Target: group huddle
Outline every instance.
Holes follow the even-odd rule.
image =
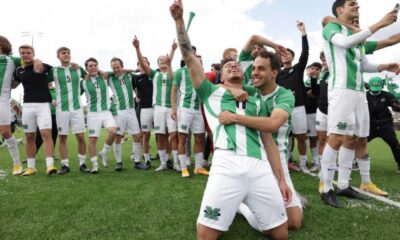
[[[288,239],[288,230],[300,230],[303,219],[303,198],[295,189],[289,174],[289,168],[306,172],[317,171],[320,179],[319,191],[324,202],[333,207],[342,207],[335,195],[359,199],[365,198],[348,185],[354,158],[359,167],[362,181],[361,189],[377,195],[388,196],[370,180],[370,159],[367,149],[367,142],[375,137],[382,137],[391,147],[400,171],[400,146],[394,134],[393,120],[387,107],[399,112],[400,104],[394,96],[382,90],[384,80],[376,77],[369,81],[370,91],[365,91],[363,73],[387,71],[398,73],[400,69],[397,63],[374,65],[365,55],[400,42],[400,34],[383,41],[367,41],[370,35],[396,21],[398,9],[392,10],[377,23],[364,30],[359,29],[357,0],[335,0],[331,11],[336,16],[323,19],[323,35],[324,43],[319,62],[307,65],[309,47],[304,23],[298,22],[297,27],[301,33],[302,49],[298,64],[292,65],[295,52],[258,35],[251,36],[237,57],[237,49],[229,48],[225,50],[220,64],[213,64],[213,71],[205,73],[200,56],[191,44],[183,19],[183,4],[178,0],[170,6],[171,17],[175,20],[178,44],[173,43],[170,54],[157,58],[158,69],[152,69],[147,58],[142,55],[138,38],[134,37],[132,44],[136,51],[138,62],[136,71],[127,69],[120,58],[110,59],[111,72],[98,69],[98,59],[90,58],[85,61],[84,68],[71,61],[71,49],[61,46],[56,53],[61,65],[53,67],[35,58],[33,46],[25,45],[19,47],[20,58],[10,56],[11,45],[7,38],[0,36],[0,133],[5,139],[14,164],[13,175],[29,176],[38,173],[35,164],[36,149],[35,140],[37,132],[42,136],[47,169],[46,174],[66,174],[70,171],[66,138],[71,130],[76,137],[80,171],[86,173],[99,173],[98,157],[106,168],[109,164],[109,151],[113,148],[117,171],[123,171],[121,143],[126,134],[133,137],[132,155],[129,153],[136,169],[145,170],[150,168],[149,142],[151,131],[155,132],[160,164],[155,171],[167,170],[170,165],[185,178],[189,177],[190,153],[190,140],[193,133],[194,174],[209,175],[198,218],[197,239],[217,239],[223,231],[227,231],[237,212],[243,215],[252,227],[276,239]],[[10,130],[11,111],[9,102],[11,89],[21,83],[24,89],[22,121],[26,142],[27,169],[22,167],[16,141]],[[54,163],[54,144],[51,133],[56,128],[58,132],[61,165],[58,171]],[[181,68],[173,71],[171,62],[178,45],[182,54]],[[206,168],[208,155],[205,151],[205,138],[213,150],[212,165],[209,173]],[[300,165],[294,165],[291,155],[294,137],[297,141]],[[107,133],[102,151],[96,152],[97,141],[104,127]],[[370,112],[376,111],[377,102],[385,102],[379,106],[382,119],[370,119]],[[309,170],[307,166],[307,139],[309,139],[313,165]],[[87,97],[86,125],[81,97],[82,93]],[[86,127],[91,169],[86,164]],[[337,169],[338,173],[337,191],[333,187],[333,179]],[[273,48],[275,52],[268,51],[267,47]],[[173,163],[168,160],[171,152]],[[307,79],[303,80],[305,70]]]

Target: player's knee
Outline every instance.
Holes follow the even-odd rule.
[[[289,219],[288,220],[288,227],[290,230],[299,231],[301,229],[302,225],[302,217],[298,216],[294,216],[296,217],[293,217]]]
[[[108,129],[108,134],[113,137],[115,137],[116,133],[116,128],[112,127]]]
[[[200,240],[214,240],[218,239],[218,237],[222,234],[220,231],[213,229],[207,227],[200,224],[198,224],[197,229],[197,239]]]

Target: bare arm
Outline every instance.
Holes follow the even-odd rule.
[[[378,41],[377,44],[376,50],[382,49],[396,44],[400,42],[400,33],[393,35],[386,39]]]
[[[140,65],[143,69],[145,73],[145,74],[149,76],[151,72],[151,70],[149,66],[145,60],[141,52],[140,47],[140,43],[136,36],[135,36],[132,42],[132,43],[136,50],[138,61]]]
[[[206,76],[204,73],[203,68],[198,58],[194,55],[191,43],[186,30],[183,18],[183,8],[181,0],[177,0],[170,6],[170,11],[171,15],[175,21],[177,34],[178,44],[182,54],[183,58],[188,67],[191,80],[194,88],[198,89],[206,78]]]
[[[178,46],[175,40],[176,39],[174,39],[171,49],[169,56],[170,58],[171,63],[173,60],[174,54]]]
[[[177,93],[178,89],[177,86],[173,85],[171,91],[171,116],[173,120],[177,120],[177,108],[176,104],[177,100]]]

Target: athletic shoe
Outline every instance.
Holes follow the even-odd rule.
[[[190,177],[190,174],[187,168],[185,168],[181,170],[181,176],[184,178]]]
[[[311,172],[315,172],[320,170],[320,166],[318,165],[312,165],[314,166],[310,169],[308,170]]]
[[[306,207],[310,206],[310,204],[308,200],[298,192],[296,191],[295,193],[299,198],[301,202],[302,206],[303,209],[308,208]]]
[[[155,154],[157,155],[155,156],[154,157],[150,155],[150,160],[159,160],[159,154]]]
[[[321,198],[326,204],[336,208],[340,208],[342,207],[340,203],[336,198],[336,196],[333,190],[332,189],[327,192],[328,193],[323,193],[321,194]]]
[[[354,161],[352,166],[352,170],[355,171],[359,170],[358,163],[355,161]]]
[[[109,160],[107,155],[101,152],[99,152],[98,155],[99,157],[102,161],[103,166],[106,168],[108,167],[108,164]]]
[[[118,172],[122,171],[123,167],[123,166],[122,162],[117,162],[116,166],[115,171],[119,171]]]
[[[70,168],[67,166],[65,165],[64,164],[58,172],[58,174],[63,175],[69,172],[70,172]]]
[[[91,170],[90,173],[95,174],[96,174],[100,171],[99,170],[98,166],[94,167],[93,166]]]
[[[205,168],[209,168],[211,165],[211,161],[205,160],[202,161],[202,166]]]
[[[167,168],[170,169],[174,169],[174,164],[173,163],[169,158],[166,163]]]
[[[90,171],[84,163],[81,165],[80,166],[79,170],[83,173],[89,173]]]
[[[339,196],[343,196],[354,199],[363,200],[364,200],[368,199],[356,191],[351,187],[347,187],[349,188],[341,189],[337,189],[336,194]]]
[[[25,159],[21,162],[25,164],[27,163],[27,159]]]
[[[135,162],[134,165],[136,166],[133,166],[137,169],[141,170],[145,170],[149,169],[149,165],[148,167],[147,165],[140,162]]]
[[[319,184],[319,193],[322,194],[324,189],[324,184],[325,183],[321,182]]]
[[[201,167],[199,168],[195,168],[194,170],[194,174],[199,175],[203,175],[208,176],[209,174],[209,173],[205,168]]]
[[[308,170],[307,166],[304,166],[300,165],[300,171],[303,173],[307,173],[307,174],[311,173],[309,169]]]
[[[46,175],[49,175],[57,173],[57,170],[54,165],[49,165],[46,170]]]
[[[173,168],[176,172],[181,172],[180,164],[178,163],[174,163]]]
[[[293,163],[291,162],[288,163],[288,168],[294,171],[300,172],[301,171],[300,168]]]
[[[16,164],[13,166],[13,170],[12,175],[15,176],[20,175],[24,172],[22,166],[20,164]]]
[[[151,166],[151,161],[149,160],[147,161],[145,161],[145,165],[148,166],[149,169]]]
[[[159,167],[154,171],[158,171],[156,172],[166,170],[168,169],[166,164],[164,163],[165,164],[161,163]]]
[[[29,168],[26,168],[24,172],[23,171],[22,176],[30,176],[36,174],[37,172],[36,168],[32,168],[28,167]]]
[[[364,191],[369,192],[376,195],[381,196],[382,196],[386,197],[390,195],[387,192],[383,191],[376,186],[376,185],[371,182],[366,184],[363,183],[360,185],[360,189]]]

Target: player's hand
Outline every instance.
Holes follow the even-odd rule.
[[[140,98],[136,97],[135,98],[135,102],[138,103],[141,101]]]
[[[183,19],[183,8],[182,1],[180,0],[175,0],[173,4],[170,7],[170,11],[171,15],[174,20]]]
[[[290,189],[285,180],[284,179],[280,181],[279,182],[279,186],[284,202],[285,206],[291,202],[292,200],[292,194],[293,194]]]
[[[80,68],[78,64],[76,63],[71,63],[72,68],[76,71]]]
[[[290,54],[288,50],[286,49],[288,48],[286,48],[281,45],[277,44],[274,49],[275,49],[275,51],[277,55],[282,57],[286,57]]]
[[[171,67],[171,58],[168,53],[167,55],[166,53],[165,62],[166,64]]]
[[[175,39],[174,38],[172,45],[172,50],[176,51],[174,50],[176,50],[178,46]]]
[[[140,45],[140,43],[136,35],[135,34],[133,41],[132,42],[133,46],[137,49],[139,49]]]
[[[229,90],[235,99],[240,102],[246,101],[248,98],[248,93],[245,91],[241,89],[231,89]]]
[[[393,10],[386,14],[378,23],[380,24],[381,28],[384,27],[388,26],[388,25],[392,24],[397,21],[397,10],[393,9]]]
[[[221,112],[218,117],[219,121],[220,124],[223,125],[229,125],[235,122],[234,121],[235,114],[228,111],[223,111],[225,112]]]
[[[105,81],[106,80],[107,80],[108,77],[107,72],[100,70],[99,71],[99,75],[103,77]]]
[[[42,73],[44,71],[44,67],[43,62],[39,59],[34,59],[33,64],[33,69],[35,73]]]
[[[171,118],[175,121],[177,121],[177,109],[175,108],[173,109],[171,109]]]
[[[301,32],[302,34],[306,34],[306,31],[304,23],[300,21],[297,21],[297,27]]]

